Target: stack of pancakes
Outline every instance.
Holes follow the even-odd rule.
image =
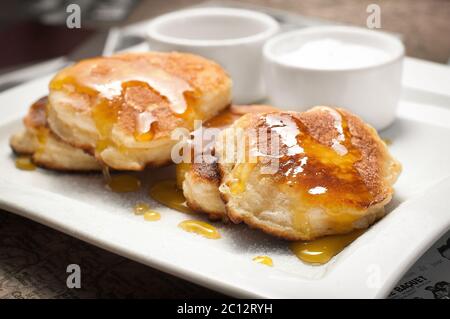
[[[176,128],[193,129],[194,120],[208,120],[228,106],[231,100],[231,80],[222,68],[215,63],[195,55],[178,53],[152,53],[130,53],[84,60],[59,72],[50,82],[48,98],[40,100],[33,105],[24,121],[26,131],[12,137],[11,146],[18,153],[32,154],[34,163],[49,168],[71,170],[87,170],[98,169],[100,164],[118,170],[141,170],[148,166],[160,166],[171,162],[170,151],[176,141],[171,139],[171,133]]]
[[[11,146],[18,154],[29,154],[37,165],[56,170],[99,170],[104,167],[120,170],[142,170],[147,166],[156,167],[171,163],[171,150],[177,141],[170,138],[175,129],[182,128],[192,131],[196,120],[203,120],[205,128],[217,128],[222,131],[215,142],[212,162],[177,163],[177,177],[188,204],[194,210],[208,214],[213,219],[229,220],[235,223],[242,222],[276,236],[290,240],[311,239],[326,235],[347,233],[353,230],[366,228],[385,215],[384,207],[392,198],[394,184],[402,168],[390,154],[385,144],[374,129],[346,110],[329,107],[316,107],[302,113],[280,111],[273,107],[263,105],[243,106],[231,106],[231,80],[220,66],[213,62],[191,54],[150,52],[137,54],[126,54],[85,60],[63,70],[51,80],[48,98],[41,99],[33,104],[24,120],[25,130],[11,137]],[[251,141],[251,133],[255,130],[269,132],[279,147],[277,155],[267,153],[267,147]],[[235,153],[242,143],[257,152],[252,162],[243,162],[228,154],[230,142]],[[267,164],[276,159],[276,170],[267,174]]]

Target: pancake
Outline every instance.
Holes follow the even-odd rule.
[[[195,211],[208,214],[210,219],[226,219],[225,206],[222,200],[218,189],[220,184],[220,178],[217,161],[210,163],[201,162],[199,163],[181,163],[177,165],[177,183],[183,191],[188,206]],[[225,129],[231,125],[244,114],[268,112],[276,110],[276,108],[266,105],[233,105],[208,121],[203,126],[204,129],[216,128],[219,129]]]
[[[47,96],[35,102],[30,108],[23,122],[25,127],[23,131],[12,136],[10,140],[10,146],[17,154],[24,155],[31,155],[34,163],[39,166],[55,170],[74,171],[91,171],[100,170],[100,166],[94,157],[80,149],[74,147],[64,142],[49,130],[47,123],[46,114]]]
[[[159,166],[169,163],[171,148],[177,142],[171,139],[171,134],[175,128],[193,129],[195,120],[208,120],[228,106],[231,98],[231,80],[222,68],[217,64],[201,57],[185,53],[168,53],[149,52],[120,54],[110,57],[102,57],[85,60],[75,64],[59,72],[52,80],[49,87],[48,122],[50,130],[66,143],[86,151],[95,156],[98,161],[107,166],[119,170],[141,170],[148,166]]]
[[[366,228],[385,215],[384,207],[392,198],[394,184],[401,170],[401,165],[390,155],[386,145],[380,138],[375,129],[366,124],[358,117],[345,110],[328,107],[315,107],[305,113],[289,112],[274,112],[262,114],[248,114],[237,120],[232,126],[221,133],[216,144],[216,154],[219,158],[218,165],[222,179],[219,189],[225,204],[227,216],[235,223],[243,222],[252,227],[260,229],[269,234],[290,240],[309,240],[327,235],[348,233],[353,230]],[[244,161],[239,161],[236,152],[239,141],[249,150],[250,156]],[[269,140],[252,138],[256,129],[258,137],[263,136],[261,132],[268,132]]]

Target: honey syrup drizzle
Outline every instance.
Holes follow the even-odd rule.
[[[34,153],[34,156],[38,156],[42,155],[45,151],[46,146],[49,134],[50,134],[47,121],[47,108],[48,98],[44,97],[38,100],[32,104],[24,120],[26,126],[34,131],[36,137],[37,143],[37,147]]]
[[[143,216],[146,221],[157,221],[161,219],[161,215],[157,211],[151,210],[149,210],[145,212]]]
[[[38,142],[38,146],[36,150],[35,155],[36,156],[42,155],[45,151],[45,147],[46,147],[49,134],[49,129],[46,127],[39,127],[38,129],[37,127],[36,137]]]
[[[126,100],[126,89],[132,87],[142,87],[155,94],[159,94],[168,101],[170,107],[174,113],[180,115],[193,113],[189,109],[185,94],[194,91],[189,83],[178,77],[170,74],[159,68],[155,67],[144,59],[137,59],[131,62],[124,61],[118,58],[97,58],[93,64],[91,60],[79,63],[57,75],[50,83],[51,90],[65,90],[69,92],[73,89],[77,92],[87,94],[95,104],[92,109],[92,117],[99,133],[99,138],[95,149],[98,153],[110,146],[116,146],[112,136],[112,131],[120,116]],[[135,140],[139,142],[146,142],[153,139],[152,124],[155,120],[147,109],[138,109],[135,124]],[[118,149],[125,150],[121,145],[117,145]]]
[[[195,212],[188,207],[184,196],[182,190],[177,187],[177,182],[174,180],[164,180],[156,183],[151,187],[149,193],[150,197],[162,204],[168,207],[181,212],[189,214],[194,214]]]
[[[20,156],[16,158],[15,163],[16,168],[22,170],[28,171],[32,171],[36,169],[36,165],[33,162],[30,156]]]
[[[145,203],[137,203],[133,208],[134,214],[136,215],[143,216],[143,218],[147,221],[156,221],[160,220],[161,216],[159,212],[156,211],[151,209],[149,205]]]
[[[217,128],[222,129],[227,127],[233,124],[235,120],[239,119],[242,115],[235,112],[233,112],[232,107],[228,108],[209,120],[204,123],[203,127],[208,128]]]
[[[231,105],[230,107],[223,111],[218,115],[209,120],[205,123],[203,127],[207,129],[218,129],[222,130],[230,126],[237,120],[245,114],[256,113],[272,112],[278,110],[272,106],[266,105]],[[231,183],[230,187],[233,194],[237,194],[243,192],[245,189],[245,183],[240,181],[246,180],[254,166],[255,165],[249,164],[237,164],[235,170],[236,175],[240,176],[241,179],[237,178]]]
[[[256,165],[255,163],[240,163],[235,166],[233,170],[233,174],[234,178],[230,185],[230,192],[234,195],[236,195],[242,193],[246,190],[246,185],[249,177],[252,171]]]
[[[331,147],[321,144],[311,136],[301,121],[295,119],[301,133],[298,137],[300,146],[304,149],[303,153],[294,155],[295,161],[301,163],[300,166],[293,165],[288,161],[282,162],[281,166],[284,178],[290,185],[294,185],[296,190],[300,190],[300,195],[302,199],[302,205],[301,210],[297,210],[294,216],[294,224],[307,231],[304,235],[310,235],[311,231],[308,210],[317,207],[322,208],[333,222],[333,227],[344,232],[350,231],[353,227],[353,222],[359,218],[361,212],[371,204],[373,197],[354,165],[361,159],[361,152],[351,144],[351,135],[346,121],[341,114],[333,110],[335,120],[334,125],[338,134],[337,138],[333,139]]]
[[[293,242],[288,246],[294,254],[301,260],[306,263],[315,264],[324,264],[330,261],[334,256],[338,254],[346,247],[359,237],[366,230],[357,230],[350,233],[342,235],[335,235],[323,237],[312,241],[301,241]]]
[[[345,118],[339,112],[329,109],[334,119],[334,127],[338,136],[332,140],[332,145],[324,145],[311,136],[306,126],[297,118],[288,113],[282,114],[264,114],[259,119],[258,125],[278,134],[280,140],[279,167],[273,178],[277,179],[281,192],[290,192],[299,197],[300,206],[295,205],[291,208],[294,227],[299,231],[303,231],[305,236],[311,235],[311,228],[308,214],[310,209],[319,209],[326,213],[333,223],[333,227],[343,232],[349,232],[353,227],[353,222],[359,218],[372,201],[373,197],[356,168],[354,164],[361,160],[360,150],[351,144],[351,136]],[[245,191],[248,178],[256,167],[261,168],[263,164],[258,156],[258,164],[246,163],[236,165],[233,170],[234,180],[230,185],[230,191],[236,195]]]
[[[263,255],[259,256],[257,256],[252,259],[254,261],[261,264],[271,267],[273,266],[273,261],[271,257]]]
[[[182,162],[176,165],[176,185],[179,190],[182,190],[183,184],[185,178],[185,174],[190,170],[192,165],[191,163],[186,163]]]
[[[144,215],[149,209],[150,211],[150,206],[148,204],[144,203],[137,203],[133,208],[134,214],[137,215]]]
[[[265,111],[272,111],[277,109],[272,107],[263,105],[233,105],[231,106],[203,124],[203,129],[224,129],[228,127],[233,124],[235,120],[239,119],[243,115],[249,113],[253,113]],[[185,175],[191,168],[192,164],[183,162],[176,165],[176,184],[178,189],[182,190],[182,185],[184,181]]]
[[[141,184],[140,179],[135,176],[126,174],[110,175],[108,167],[103,167],[102,171],[105,182],[109,189],[114,192],[119,193],[137,192],[140,188]]]
[[[178,225],[180,228],[188,232],[195,233],[209,239],[217,239],[221,238],[221,236],[218,230],[213,226],[208,223],[202,221],[196,220],[185,220]]]

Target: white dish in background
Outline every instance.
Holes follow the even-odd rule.
[[[233,101],[243,104],[258,101],[264,98],[266,94],[262,77],[262,48],[265,42],[279,30],[279,25],[271,16],[255,11],[240,9],[209,7],[208,8],[188,9],[165,14],[154,19],[146,27],[146,35],[151,49],[159,51],[176,51],[194,53],[216,61],[229,73],[233,81]]]
[[[21,120],[32,102],[46,93],[50,77],[45,77],[0,94],[1,115],[0,122],[0,207],[36,221],[113,252],[226,294],[239,297],[298,298],[359,298],[386,297],[394,285],[422,253],[450,227],[450,215],[448,209],[448,196],[450,188],[450,150],[447,143],[450,138],[450,96],[446,100],[447,108],[412,100],[401,102],[396,123],[381,133],[382,137],[392,139],[391,152],[403,163],[403,172],[395,186],[396,192],[393,202],[388,207],[392,212],[369,230],[329,263],[319,267],[303,264],[287,248],[286,243],[242,226],[217,225],[223,237],[218,240],[210,240],[184,231],[177,227],[179,222],[193,216],[165,208],[149,199],[146,188],[151,181],[168,177],[172,173],[170,168],[159,170],[148,170],[143,177],[145,188],[139,193],[115,194],[104,189],[101,175],[75,174],[63,174],[39,169],[33,172],[16,170],[8,142],[9,135],[22,127]],[[132,213],[133,204],[144,199],[154,205],[163,217],[157,222],[147,222]],[[252,262],[252,257],[265,254],[274,259],[274,268]],[[412,60],[408,64],[411,68],[417,64]],[[434,78],[433,74],[422,74],[430,79]],[[431,95],[427,92],[427,102]],[[442,106],[444,97],[439,100]]]
[[[384,32],[368,30],[362,28],[342,26],[320,26],[307,28],[284,33],[272,38],[264,45],[264,76],[266,83],[269,101],[274,105],[290,110],[303,111],[315,105],[327,105],[343,107],[348,109],[359,115],[366,121],[377,129],[383,129],[394,121],[401,90],[401,77],[404,48],[400,40]],[[355,54],[355,58],[347,60],[351,52]],[[299,61],[294,61],[294,55],[298,55]],[[310,54],[316,52],[315,56]]]

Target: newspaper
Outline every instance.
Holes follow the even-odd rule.
[[[413,266],[397,284],[388,297],[391,299],[450,299],[450,230],[436,242]]]

